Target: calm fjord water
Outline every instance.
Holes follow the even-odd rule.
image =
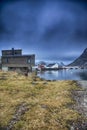
[[[61,69],[63,70],[50,71],[46,71],[38,72],[38,74],[37,75],[41,78],[43,78],[47,80],[87,80],[87,69]]]

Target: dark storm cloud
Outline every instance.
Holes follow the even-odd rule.
[[[62,9],[60,10],[64,11],[62,13],[58,12],[57,13],[58,15],[57,14],[56,20],[55,22],[53,21],[52,25],[51,25],[48,27],[46,29],[44,33],[44,40],[49,40],[51,41],[52,39],[57,37],[59,41],[60,38],[64,40],[65,37],[68,38],[66,37],[70,38],[70,39],[75,41],[76,40],[77,42],[81,40],[85,40],[83,41],[87,40],[87,33],[86,35],[87,29],[87,15],[85,11],[79,8],[81,7],[79,6],[80,7],[70,4],[71,10],[69,7],[67,11],[66,7],[68,6],[66,6]],[[59,18],[58,16],[62,16]],[[57,21],[57,24],[54,24],[56,23]]]
[[[59,40],[59,39],[64,38],[67,34],[66,33],[68,30],[68,26],[67,28],[68,24],[67,26],[68,22],[67,24],[66,22],[61,20],[59,23],[52,25],[54,26],[47,27],[42,37],[44,39],[42,40],[50,41],[55,39],[55,38]],[[63,34],[65,35],[62,35]]]
[[[51,0],[3,0],[0,4],[0,44],[3,48],[5,46],[2,44],[7,44],[8,49],[10,46],[18,48],[18,47],[23,48],[25,52],[32,53],[30,52],[36,53],[38,59],[50,59],[59,60],[72,60],[80,54],[85,47],[86,49],[87,39],[87,2],[80,0]]]

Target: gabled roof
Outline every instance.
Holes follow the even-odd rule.
[[[47,65],[47,67],[51,67],[56,64],[55,63]]]

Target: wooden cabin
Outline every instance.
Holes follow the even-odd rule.
[[[32,70],[32,66],[36,65],[35,64],[35,54],[27,55],[23,55],[22,53],[22,49],[16,49],[12,48],[11,50],[2,50],[1,62],[2,66],[2,70],[7,71],[11,70],[18,71],[31,71]]]

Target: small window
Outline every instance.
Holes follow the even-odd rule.
[[[3,63],[8,63],[8,58],[4,58],[3,61]]]
[[[7,59],[7,64],[8,62],[8,57]]]
[[[29,59],[28,58],[27,63],[30,63],[32,61]]]

